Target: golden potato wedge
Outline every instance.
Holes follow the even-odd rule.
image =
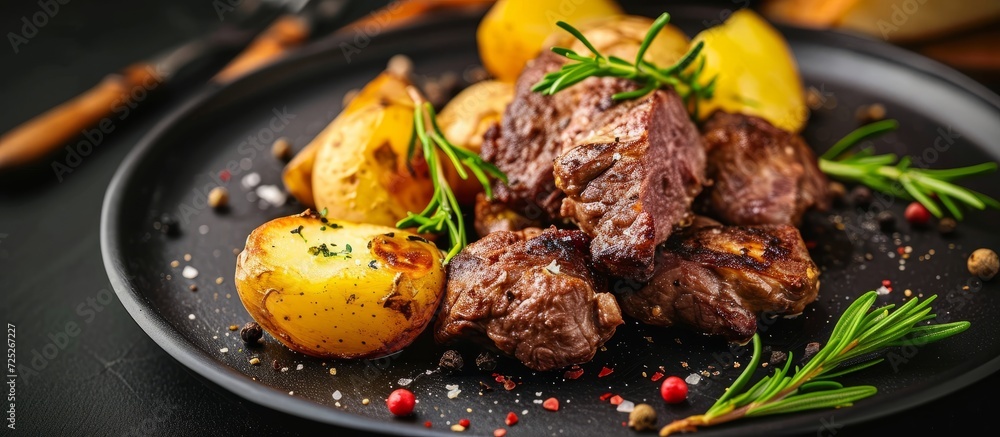
[[[236,287],[244,307],[265,330],[289,348],[311,356],[344,359],[382,356],[396,352],[407,346],[426,328],[443,296],[446,278],[442,253],[436,246],[417,235],[389,227],[327,219],[308,209],[299,215],[278,218],[261,225],[248,236],[244,250],[238,255],[235,278]]]
[[[288,162],[282,172],[282,179],[287,191],[303,205],[308,208],[315,208],[314,196],[312,189],[312,179],[315,160],[320,143],[315,141],[312,141]]]
[[[543,42],[555,31],[560,29],[555,25],[559,21],[565,21],[575,26],[583,24],[592,19],[622,14],[621,7],[613,0],[499,0],[491,8],[480,24],[477,30],[477,40],[480,57],[486,70],[498,80],[506,82],[514,82],[528,61],[536,57],[543,47]]]
[[[476,83],[465,89],[449,101],[437,116],[437,121],[445,136],[452,144],[479,154],[481,149],[484,134],[491,125],[499,122],[507,106],[514,97],[514,87],[511,83],[489,80]],[[466,179],[462,179],[455,170],[451,162],[444,153],[439,153],[440,161],[445,163],[445,173],[450,186],[459,202],[465,205],[475,204],[476,195],[483,190],[481,183],[472,174]]]
[[[405,88],[410,85],[408,80],[384,71],[363,88],[338,116],[286,166],[283,176],[285,187],[302,203],[320,210],[327,209],[329,219],[393,226],[410,211],[421,211],[431,199],[433,188],[424,162],[414,162],[412,173],[407,165],[407,151],[412,130],[414,106]]]
[[[703,40],[705,65],[702,76],[704,81],[717,76],[714,98],[700,105],[698,119],[704,119],[716,110],[749,114],[761,117],[778,127],[790,132],[799,132],[808,120],[809,111],[805,101],[805,95],[796,60],[782,34],[762,17],[751,9],[742,9],[735,12],[722,24],[703,30],[693,38],[692,45]]]

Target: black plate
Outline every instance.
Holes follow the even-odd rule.
[[[512,360],[502,359],[496,370],[518,382],[515,390],[505,391],[490,372],[469,371],[453,377],[432,372],[443,349],[425,335],[401,353],[379,360],[333,362],[314,359],[288,350],[269,337],[264,347],[247,350],[229,326],[250,321],[232,286],[236,254],[253,228],[272,218],[301,211],[294,203],[264,209],[241,188],[240,178],[255,171],[265,184],[280,186],[281,165],[267,150],[244,142],[253,134],[268,144],[274,134],[289,138],[299,149],[339,113],[343,93],[372,79],[393,54],[404,53],[414,59],[420,75],[462,70],[479,63],[474,38],[480,14],[436,17],[411,28],[375,35],[369,42],[354,35],[312,49],[219,90],[207,91],[156,127],[125,160],[107,191],[100,233],[104,260],[118,297],[140,326],[173,357],[198,374],[244,398],[270,408],[322,422],[378,432],[414,435],[449,434],[448,425],[467,417],[474,424],[469,432],[491,434],[510,410],[522,417],[514,429],[520,434],[608,435],[633,433],[622,425],[628,416],[598,397],[609,391],[635,403],[647,402],[657,407],[661,422],[703,412],[740,371],[733,362],[747,363],[748,350],[678,329],[652,329],[628,322],[575,380],[565,380],[562,372],[534,373]],[[940,321],[970,320],[971,330],[945,342],[891,352],[888,362],[843,379],[847,385],[873,384],[880,393],[849,408],[748,420],[702,431],[704,436],[812,432],[827,423],[848,424],[882,416],[932,400],[976,381],[1000,367],[1000,297],[995,286],[971,279],[965,268],[966,256],[977,247],[1000,247],[995,227],[1000,215],[994,211],[975,213],[948,239],[931,229],[911,229],[902,221],[897,235],[877,232],[872,218],[884,205],[864,209],[842,206],[831,214],[810,216],[803,233],[816,244],[812,254],[823,269],[821,296],[799,319],[761,322],[764,344],[800,356],[806,343],[825,340],[836,317],[854,297],[891,279],[894,292],[879,298],[880,302],[902,302],[907,288],[915,295],[939,294],[938,311]],[[824,148],[856,126],[855,107],[880,101],[903,128],[877,143],[878,148],[921,156],[934,167],[966,165],[1000,158],[1000,98],[972,81],[936,63],[882,43],[835,33],[783,29],[794,51],[807,85],[823,91],[825,107],[814,112],[804,135],[816,148]],[[684,404],[668,407],[658,399],[658,383],[650,380],[660,365],[668,376],[708,371]],[[409,386],[420,400],[413,420],[391,419],[383,399],[403,378],[415,380]],[[231,209],[222,215],[204,207],[203,191],[219,183],[217,175],[229,165]],[[676,23],[691,35],[721,16],[718,10],[678,7],[670,9]],[[163,212],[182,218],[179,237],[166,237],[153,227]],[[1000,177],[985,177],[967,182],[973,188],[996,196]],[[536,403],[550,396],[560,399],[563,409],[553,414]],[[913,248],[902,271],[897,246]],[[180,272],[188,264],[200,271],[196,279],[185,279]],[[885,206],[901,217],[905,203],[890,200]],[[341,42],[359,48],[347,61]],[[455,400],[446,396],[450,383],[462,390]],[[480,396],[480,380],[493,388]],[[257,367],[247,363],[255,355],[263,362]],[[464,351],[467,364],[474,359],[474,351]],[[655,16],[655,9],[629,11]],[[603,366],[615,371],[599,379]],[[271,369],[275,361],[288,372]]]

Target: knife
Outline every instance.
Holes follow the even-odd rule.
[[[285,44],[301,42],[301,38],[290,40],[279,39],[285,36],[290,22],[311,23],[317,18],[333,15],[341,11],[330,4],[342,4],[345,0],[262,0],[255,2],[246,2],[234,10],[236,15],[205,36],[185,42],[150,58],[127,66],[119,71],[108,75],[89,90],[23,123],[0,137],[0,173],[38,161],[89,129],[101,129],[101,123],[119,116],[115,113],[126,106],[133,108],[149,94],[158,93],[163,89],[201,73],[209,66],[234,57],[240,64],[235,67],[231,63],[228,76],[216,76],[216,81],[222,83],[236,77],[235,73],[250,67],[250,54],[260,54],[267,41],[277,41]],[[312,18],[300,18],[307,13]]]

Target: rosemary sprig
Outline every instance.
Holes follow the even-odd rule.
[[[737,379],[706,413],[675,421],[662,428],[659,435],[666,436],[676,432],[686,432],[743,418],[795,412],[814,409],[846,407],[861,399],[874,395],[878,390],[872,386],[845,387],[832,379],[880,363],[882,358],[872,360],[873,356],[890,347],[908,345],[921,345],[940,340],[965,331],[971,325],[966,321],[934,325],[921,324],[935,318],[931,306],[936,296],[921,300],[915,297],[898,308],[891,304],[869,311],[877,298],[877,292],[871,291],[857,298],[842,314],[825,346],[803,366],[790,371],[792,356],[788,356],[785,366],[755,383],[749,389],[743,390],[753,376],[760,362],[761,342],[758,334],[753,336],[753,352],[751,360]]]
[[[560,70],[546,74],[531,90],[548,95],[552,95],[590,77],[618,77],[632,80],[644,86],[636,90],[618,93],[612,96],[615,101],[639,98],[659,88],[670,86],[674,88],[683,99],[692,115],[698,114],[699,101],[710,99],[714,93],[716,78],[714,77],[706,83],[701,83],[701,76],[706,62],[702,55],[698,64],[690,71],[685,71],[697,60],[704,46],[704,42],[699,42],[690,48],[686,54],[669,67],[661,68],[643,59],[645,54],[652,42],[663,28],[669,23],[670,17],[669,13],[663,13],[652,25],[645,36],[637,53],[635,60],[631,62],[614,56],[605,56],[598,51],[582,32],[566,22],[560,21],[556,24],[571,34],[587,47],[593,56],[581,55],[567,48],[553,47],[552,51],[575,62],[566,63]]]
[[[884,120],[860,127],[841,139],[819,158],[819,168],[828,175],[844,180],[859,182],[881,192],[921,203],[936,217],[941,218],[944,214],[941,205],[958,220],[963,220],[964,214],[960,204],[979,210],[988,208],[1000,209],[1000,202],[984,194],[957,185],[952,182],[961,178],[991,173],[997,170],[997,163],[992,162],[952,169],[928,169],[914,168],[910,157],[899,158],[894,154],[875,155],[870,147],[845,156],[848,151],[863,140],[899,128],[896,120]]]
[[[451,248],[446,254],[445,264],[467,245],[467,236],[460,206],[445,176],[444,167],[437,150],[441,151],[450,161],[461,179],[468,179],[467,168],[481,183],[488,198],[492,198],[489,176],[507,182],[507,176],[494,165],[485,161],[475,153],[454,145],[445,137],[437,123],[435,110],[429,102],[425,102],[418,92],[411,87],[408,90],[414,102],[414,123],[408,150],[408,163],[412,162],[416,151],[416,142],[420,143],[423,156],[427,163],[434,190],[432,199],[423,211],[418,214],[410,213],[396,224],[398,228],[416,227],[418,233],[447,231]]]

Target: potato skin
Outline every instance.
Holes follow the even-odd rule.
[[[302,214],[274,219],[258,227],[248,236],[245,248],[238,256],[235,279],[237,291],[244,306],[253,318],[269,333],[289,348],[314,357],[346,359],[379,357],[396,352],[410,344],[428,325],[444,293],[446,275],[441,249],[417,235],[389,227],[324,219],[308,209]]]
[[[407,165],[407,153],[413,127],[414,102],[406,91],[409,81],[384,71],[365,86],[339,116],[314,139],[316,154],[311,173],[312,181],[311,189],[316,210],[327,209],[329,219],[394,226],[410,212],[421,212],[431,199],[433,191],[426,164],[422,159],[413,160],[412,173]],[[314,147],[311,143],[306,149]]]

